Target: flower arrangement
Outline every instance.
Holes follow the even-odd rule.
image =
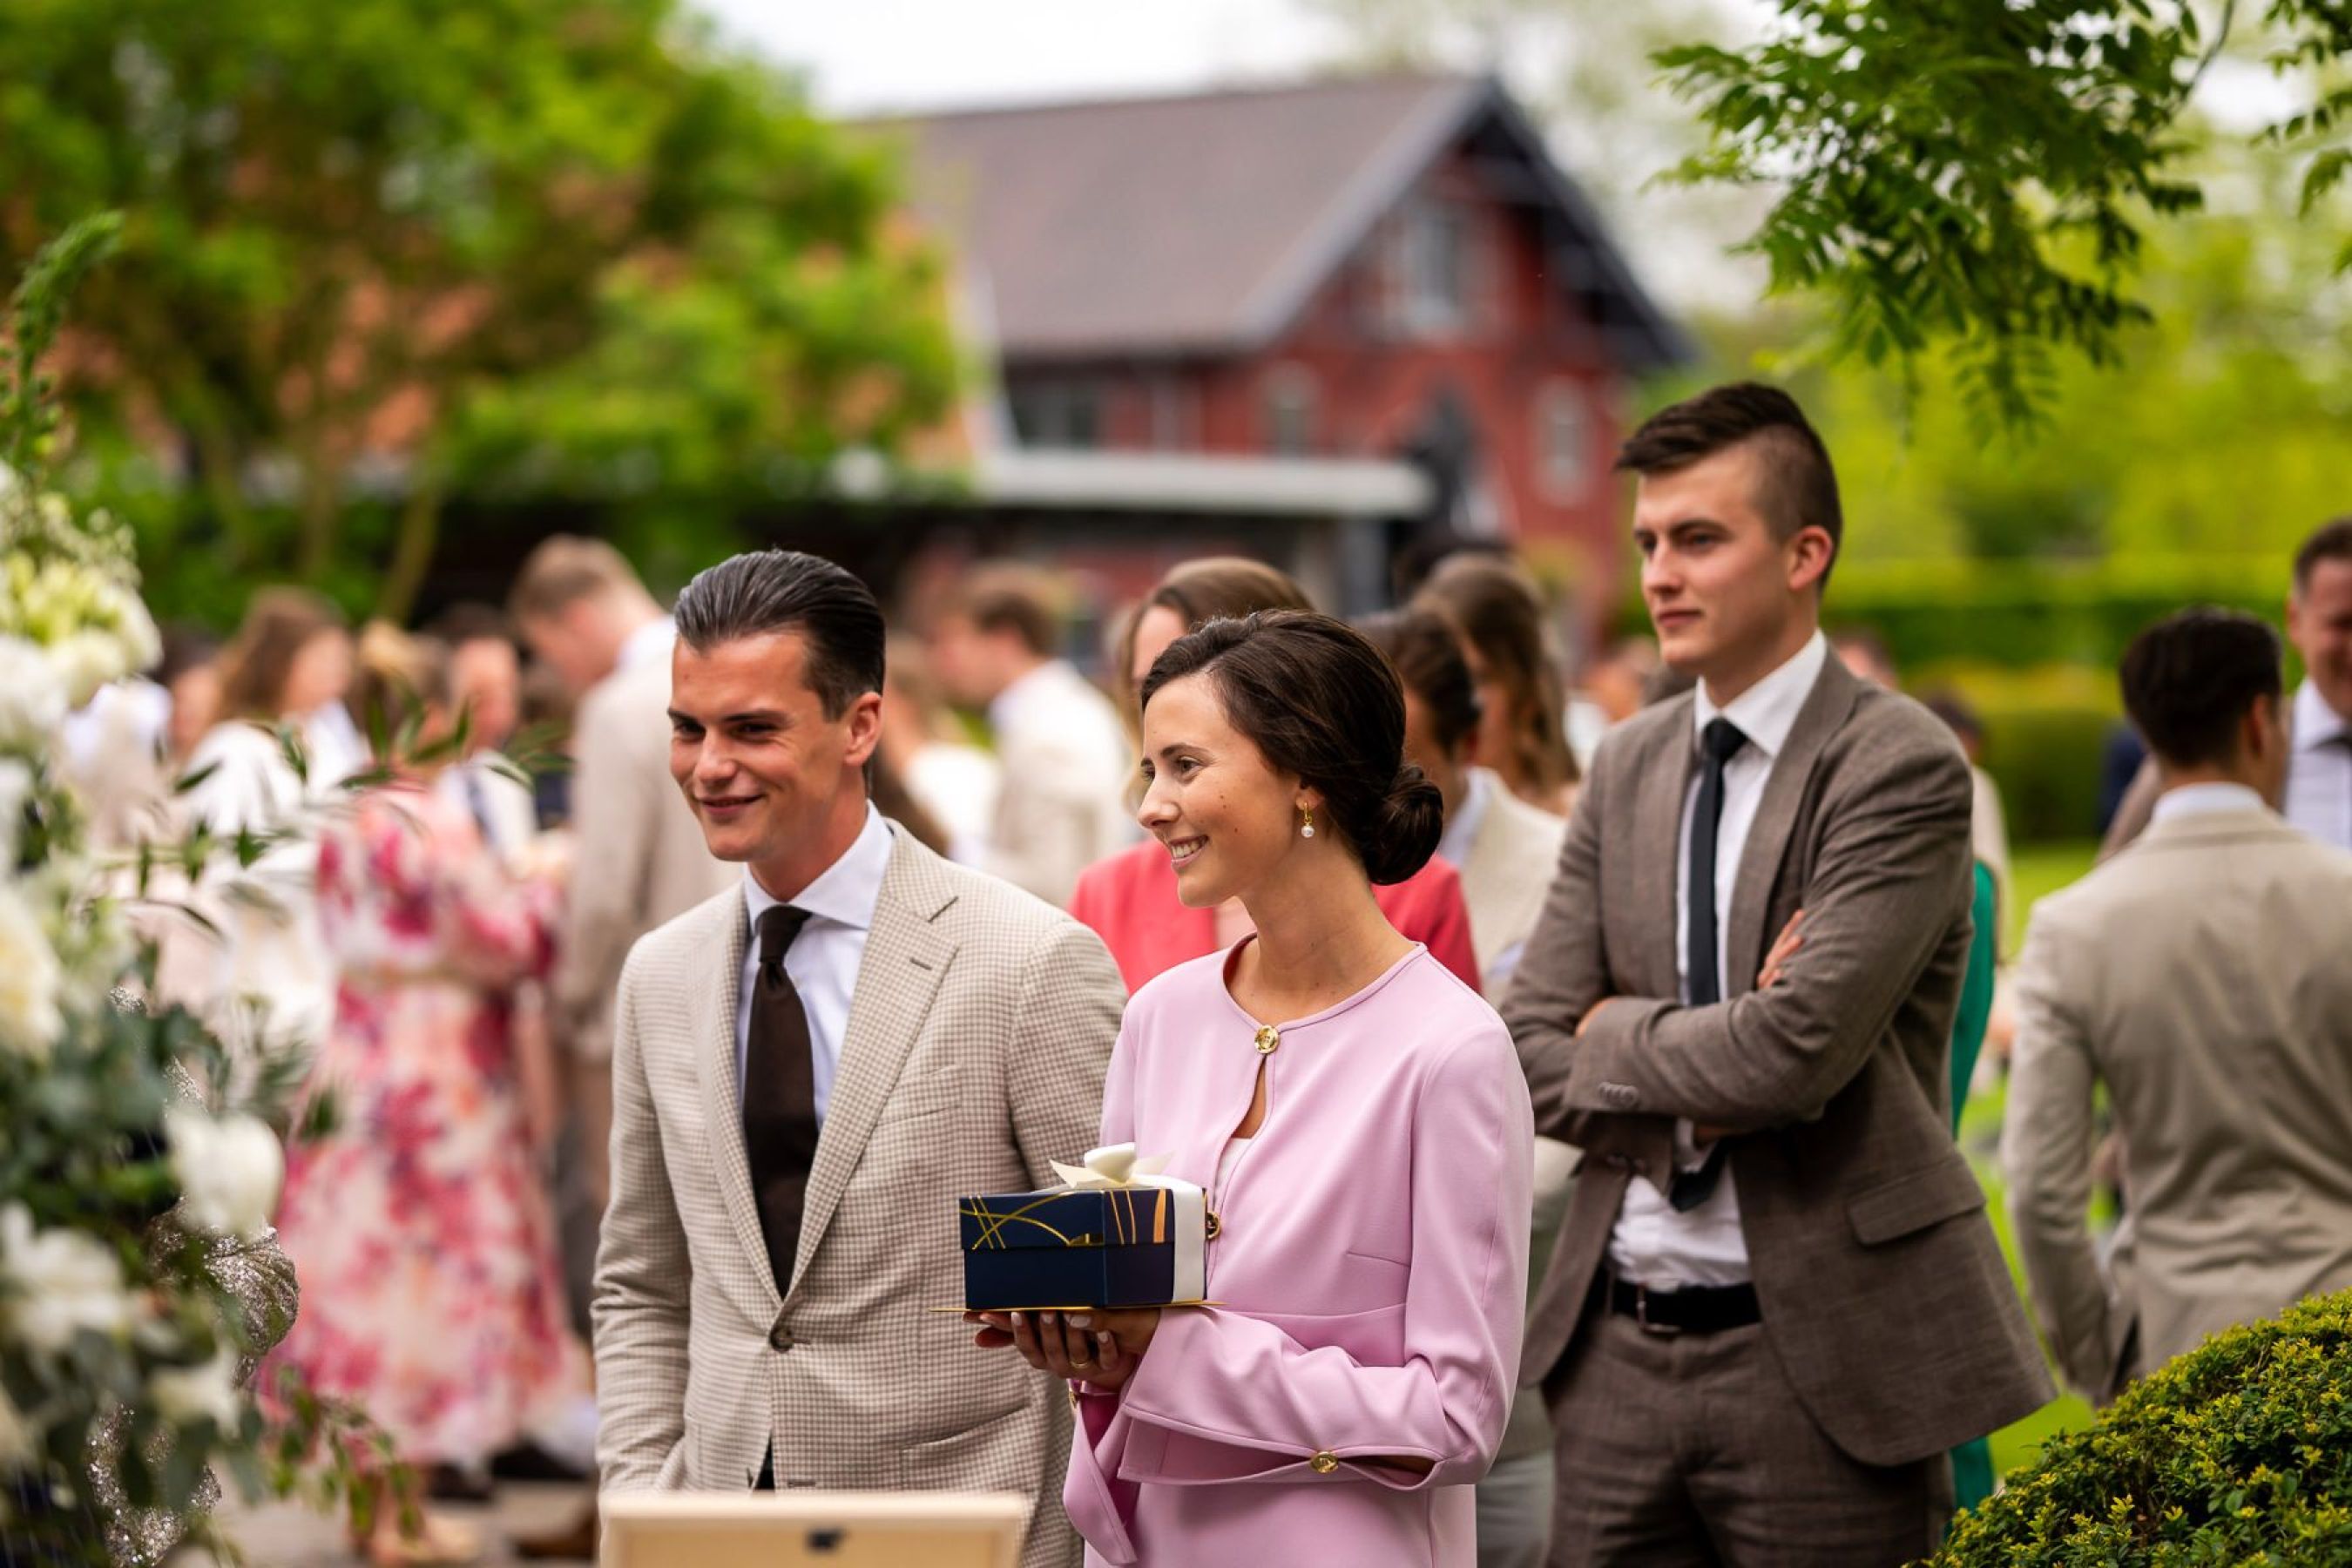
[[[363,1424],[306,1397],[293,1429],[268,1430],[243,1385],[257,1358],[291,1321],[295,1283],[268,1229],[284,1169],[279,1136],[302,1065],[291,1053],[232,1049],[204,1021],[179,1006],[150,1005],[155,954],[131,921],[158,853],[195,879],[215,854],[253,852],[198,840],[142,850],[135,868],[109,863],[89,846],[80,805],[54,764],[61,721],[106,682],[145,669],[156,656],[157,632],[141,601],[129,532],[100,513],[81,512],[46,482],[59,434],[51,387],[40,372],[74,283],[112,247],[120,220],[111,215],[76,225],[36,258],[0,321],[0,1562],[142,1563],[157,1559],[216,1495],[215,1466],[236,1477],[248,1493],[289,1489],[296,1464],[327,1436],[333,1448]]]

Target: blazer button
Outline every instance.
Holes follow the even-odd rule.
[[[1609,1105],[1622,1110],[1630,1109],[1639,1102],[1639,1093],[1633,1086],[1612,1082],[1604,1082],[1598,1087],[1601,1096]]]
[[[1318,1452],[1312,1456],[1309,1461],[1310,1468],[1315,1473],[1328,1475],[1337,1469],[1339,1461],[1332,1452],[1326,1450]]]
[[[795,1342],[791,1331],[786,1323],[779,1321],[772,1330],[768,1339],[772,1348],[779,1352],[788,1352],[793,1348]]]
[[[1280,1042],[1279,1031],[1272,1026],[1265,1026],[1257,1030],[1255,1042],[1256,1051],[1262,1055],[1270,1055],[1277,1049]]]

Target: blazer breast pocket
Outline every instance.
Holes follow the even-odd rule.
[[[877,1125],[893,1125],[942,1115],[955,1108],[963,1097],[964,1087],[958,1074],[945,1072],[902,1079],[894,1088],[877,1120]]]

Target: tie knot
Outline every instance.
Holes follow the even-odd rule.
[[[779,904],[765,910],[758,919],[759,961],[762,967],[779,963],[811,916],[810,911],[793,906]]]
[[[1727,763],[1748,743],[1748,737],[1728,720],[1718,717],[1706,723],[1702,731],[1701,742],[1703,750],[1706,756],[1718,764]]]

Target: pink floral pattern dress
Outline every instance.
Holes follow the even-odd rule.
[[[303,1288],[302,1313],[274,1359],[298,1368],[319,1393],[355,1400],[391,1437],[400,1458],[415,1463],[476,1461],[509,1445],[537,1418],[585,1387],[584,1359],[566,1323],[551,1201],[535,1166],[520,1092],[512,1025],[512,988],[548,965],[553,906],[549,889],[506,873],[463,808],[428,791],[397,786],[369,792],[320,845],[317,899],[321,930],[340,972],[333,1024],[319,1050],[310,1082],[335,1098],[336,1130],[290,1150],[278,1231]]]

